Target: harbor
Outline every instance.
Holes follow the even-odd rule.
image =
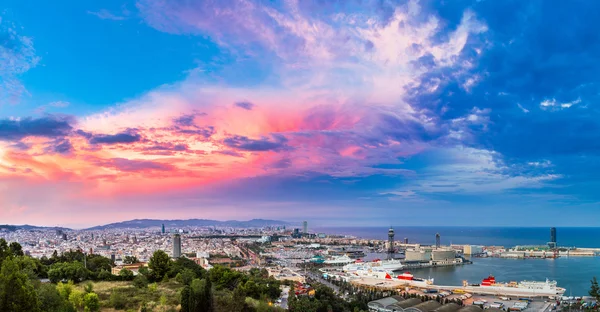
[[[364,256],[360,259],[360,244],[349,245],[347,250],[352,250],[351,257],[343,252],[344,247],[335,247],[335,252],[330,255],[328,248],[321,252],[317,250],[313,251],[313,257],[304,260],[320,268],[322,273],[369,287],[384,289],[406,286],[400,281],[385,278],[385,273],[395,276],[408,271],[424,279],[434,278],[436,284],[422,288],[439,290],[460,289],[465,292],[490,295],[503,293],[515,297],[520,293],[503,290],[475,288],[469,285],[480,283],[482,279],[490,274],[498,275],[505,282],[531,280],[543,283],[547,279],[556,281],[567,295],[586,295],[589,288],[589,281],[600,268],[597,259],[599,249],[593,248],[561,247],[556,243],[556,229],[551,228],[548,243],[536,245],[521,245],[513,247],[474,245],[442,244],[442,235],[435,233],[432,245],[409,243],[407,238],[396,242],[393,228],[387,231],[388,239],[375,247],[362,248]],[[531,296],[550,297],[557,294],[541,292],[532,292]],[[592,267],[597,269],[582,272],[579,267]],[[510,256],[518,253],[519,256]]]

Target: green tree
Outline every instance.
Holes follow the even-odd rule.
[[[140,263],[139,262],[139,260],[134,256],[125,256],[124,261],[123,259],[123,263],[128,264]]]
[[[210,279],[194,279],[190,285],[189,299],[186,303],[189,308],[189,312],[210,312],[214,311],[212,288],[211,284]]]
[[[130,270],[123,268],[125,269],[120,270],[119,272],[119,276],[121,277],[125,280],[132,280],[134,277],[134,273]]]
[[[83,303],[84,293],[81,291],[77,289],[73,289],[70,294],[68,300],[73,306],[74,307],[77,309],[83,308]]]
[[[102,270],[98,273],[97,278],[98,280],[105,281],[109,281],[113,279],[113,276],[110,271],[106,270]]]
[[[111,263],[112,265],[111,259],[108,258],[100,255],[94,254],[90,254],[86,256],[87,269],[88,269],[92,272],[97,273],[101,271],[102,270],[106,270],[110,271],[112,267]]]
[[[22,246],[18,243],[16,242],[12,242],[9,246],[9,251],[12,256],[24,256],[24,254],[22,250]]]
[[[191,299],[191,294],[192,296],[190,285],[185,285],[180,294],[180,296],[181,312],[193,312],[192,308]]]
[[[591,279],[591,287],[589,291],[589,295],[593,297],[597,300],[600,300],[600,288],[596,277],[593,277],[592,281]]]
[[[28,275],[30,279],[36,279],[40,277],[47,277],[46,267],[42,264],[40,260],[27,256],[13,256],[13,259],[17,264],[20,270],[24,273]]]
[[[67,284],[60,282],[57,283],[56,288],[59,293],[59,294],[63,300],[68,300],[70,294],[73,290],[73,282],[71,281],[70,280]]]
[[[153,254],[149,261],[148,266],[150,269],[154,278],[158,280],[162,279],[169,271],[171,264],[171,260],[169,256],[165,252],[161,250],[156,250]]]
[[[39,300],[34,288],[28,276],[20,270],[16,261],[10,258],[6,258],[2,263],[2,266],[0,272],[0,311],[12,312],[25,311],[40,311]]]
[[[8,257],[9,257],[10,253],[9,248],[7,241],[3,238],[0,238],[0,265],[1,265],[4,259]]]
[[[214,311],[213,295],[212,290],[212,284],[210,279],[206,277],[205,281],[206,281],[204,286],[202,298],[203,298],[203,304],[201,305],[204,309],[202,311],[210,312]]]
[[[232,296],[232,298],[230,308],[232,312],[242,312],[244,309],[246,304],[245,299],[246,301],[246,294],[241,284],[237,284],[239,285],[234,289]]]
[[[84,286],[84,292],[87,293],[92,293],[93,291],[93,287],[94,287],[93,283],[89,282],[87,282]]]
[[[180,257],[173,261],[171,267],[169,274],[170,277],[175,277],[179,273],[180,273],[187,268],[195,273],[195,277],[200,278],[204,278],[206,274],[206,270],[205,270],[199,265],[193,261],[189,259],[184,257]]]
[[[138,288],[146,288],[148,285],[148,281],[146,277],[143,275],[139,274],[134,278],[133,283],[133,285]]]
[[[100,304],[98,295],[95,293],[91,292],[86,294],[85,295],[83,299],[84,306],[86,311],[93,312],[98,312],[100,308]]]
[[[69,280],[73,281],[77,283],[88,278],[89,270],[85,269],[82,263],[78,262],[57,262],[52,265],[48,271],[48,276],[51,282],[56,283],[62,280]]]
[[[46,283],[42,283],[37,290],[38,297],[40,302],[40,306],[43,307],[44,311],[49,312],[57,312],[61,311],[61,307],[63,306],[63,299],[59,293],[56,286],[52,284]]]
[[[192,281],[193,279],[197,277],[195,272],[193,270],[185,268],[180,272],[176,275],[176,281],[184,285],[189,285]]]

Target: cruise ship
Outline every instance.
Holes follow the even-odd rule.
[[[352,263],[356,260],[352,259],[346,255],[342,256],[335,256],[329,259],[323,261],[324,264],[335,265],[342,265]]]
[[[343,267],[343,270],[347,272],[351,272],[359,270],[377,269],[389,272],[402,270],[404,267],[400,260],[384,260],[376,259],[370,262],[364,262],[360,259],[352,263],[348,264]]]
[[[538,281],[527,281],[503,283],[497,282],[494,276],[491,275],[482,280],[481,284],[466,286],[467,289],[475,291],[483,291],[491,293],[503,294],[512,295],[510,294],[523,295],[546,296],[553,296],[562,295],[566,290],[563,288],[557,287],[557,282],[546,279],[546,282]]]

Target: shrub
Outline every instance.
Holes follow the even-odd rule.
[[[138,288],[146,288],[148,285],[148,281],[147,279],[144,275],[138,274],[133,281],[133,285]]]
[[[109,299],[110,305],[114,308],[118,310],[123,309],[126,307],[127,303],[127,298],[117,289],[115,289],[111,294]]]

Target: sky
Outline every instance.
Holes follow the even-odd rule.
[[[307,219],[314,226],[436,225],[513,226],[597,226],[600,219],[600,83],[600,1],[450,1],[322,0],[252,1],[248,0],[29,1],[6,0],[0,13],[0,223],[82,227],[137,218],[242,220],[262,218],[296,222]]]

